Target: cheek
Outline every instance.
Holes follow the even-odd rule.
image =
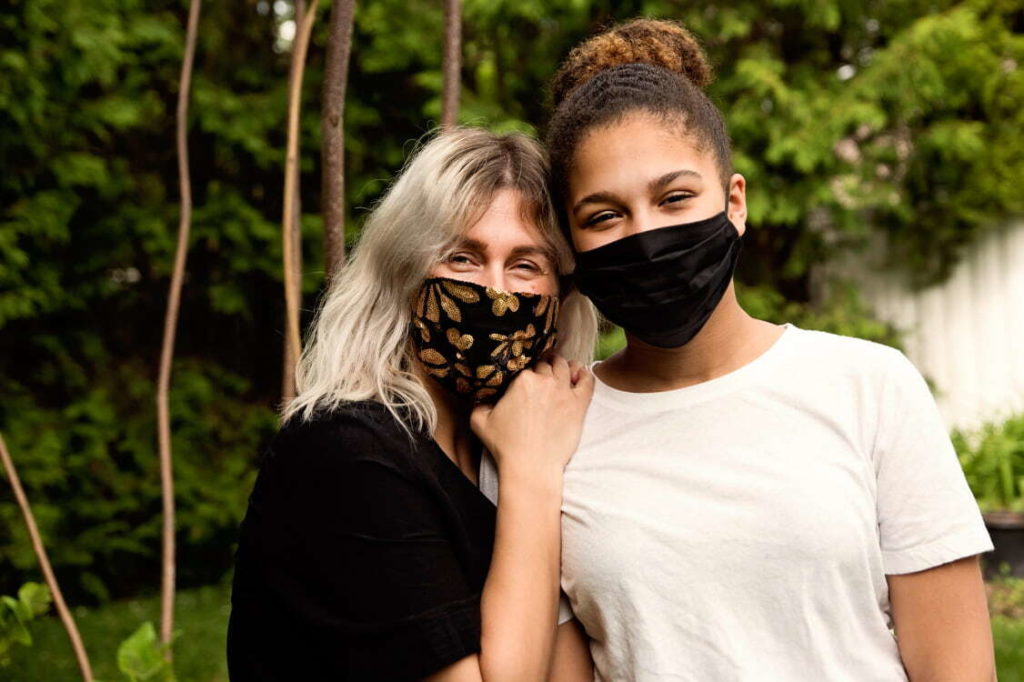
[[[582,252],[591,250],[615,241],[625,235],[620,234],[620,230],[614,230],[608,229],[599,231],[593,230],[580,230],[574,227],[572,230],[572,240],[577,252]]]
[[[525,293],[548,295],[558,295],[558,281],[556,276],[551,273],[528,283],[524,283],[521,290]]]

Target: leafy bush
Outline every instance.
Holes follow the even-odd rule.
[[[43,406],[26,390],[8,383],[6,397],[0,409],[0,419],[59,578],[71,603],[131,594],[156,584],[158,578],[161,522],[158,462],[156,451],[152,380],[146,368],[127,362],[98,374],[93,386],[64,407]],[[250,402],[247,382],[223,370],[186,360],[176,363],[171,398],[179,554],[178,582],[185,587],[217,581],[231,564],[231,550],[251,486],[258,454],[277,424],[271,409]],[[35,568],[36,560],[13,499],[0,497],[0,584],[17,581]]]
[[[973,433],[954,432],[953,439],[962,465],[971,488],[981,508],[986,511],[1001,509],[1024,511],[1024,415],[1017,415],[1001,423],[990,423]]]
[[[0,598],[0,668],[10,664],[10,652],[16,643],[29,647],[33,641],[27,624],[47,612],[53,599],[47,586],[32,582],[27,582],[18,591],[17,598],[5,595]]]

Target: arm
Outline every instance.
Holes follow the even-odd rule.
[[[556,638],[549,682],[593,682],[593,664],[589,649],[589,643],[582,627],[577,620],[573,619],[559,626]]]
[[[893,618],[901,657],[911,682],[990,682],[995,680],[993,645],[985,594],[977,557],[969,557],[916,573],[888,576]]]
[[[584,632],[575,619],[558,626],[555,640],[550,673],[547,678],[548,682],[593,682],[593,666]],[[465,658],[453,665],[428,678],[425,682],[481,682],[480,656],[474,655]]]
[[[583,417],[593,389],[593,377],[585,370],[573,367],[558,357],[550,364],[541,361],[534,370],[522,372],[496,407],[480,406],[473,412],[473,429],[499,463],[500,494],[492,564],[483,592],[481,607],[481,650],[479,656],[469,657],[427,679],[431,682],[502,682],[509,679],[534,682],[548,678],[555,649],[560,558],[560,518],[562,471],[578,443]],[[572,647],[564,643],[559,647],[561,667],[572,669],[565,656]]]

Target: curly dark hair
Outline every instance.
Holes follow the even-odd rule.
[[[727,187],[732,174],[731,147],[722,114],[702,90],[713,81],[713,72],[705,53],[695,37],[680,23],[668,20],[637,19],[614,27],[581,43],[571,51],[551,81],[550,87],[554,111],[547,127],[546,138],[552,165],[552,183],[557,206],[563,215],[568,179],[577,149],[587,132],[596,127],[617,122],[637,111],[645,112],[668,125],[676,126],[702,149],[713,153],[723,186]]]

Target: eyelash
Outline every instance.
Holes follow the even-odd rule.
[[[587,219],[583,224],[584,227],[592,227],[615,217],[614,213],[610,211],[602,211]],[[671,194],[661,201],[659,205],[680,203],[696,195],[688,192],[676,192]]]
[[[472,257],[463,253],[456,253],[447,257],[446,262],[460,264],[468,264],[473,262]],[[542,267],[528,261],[520,261],[515,264],[514,267],[518,268],[522,266],[533,272],[542,272]]]

